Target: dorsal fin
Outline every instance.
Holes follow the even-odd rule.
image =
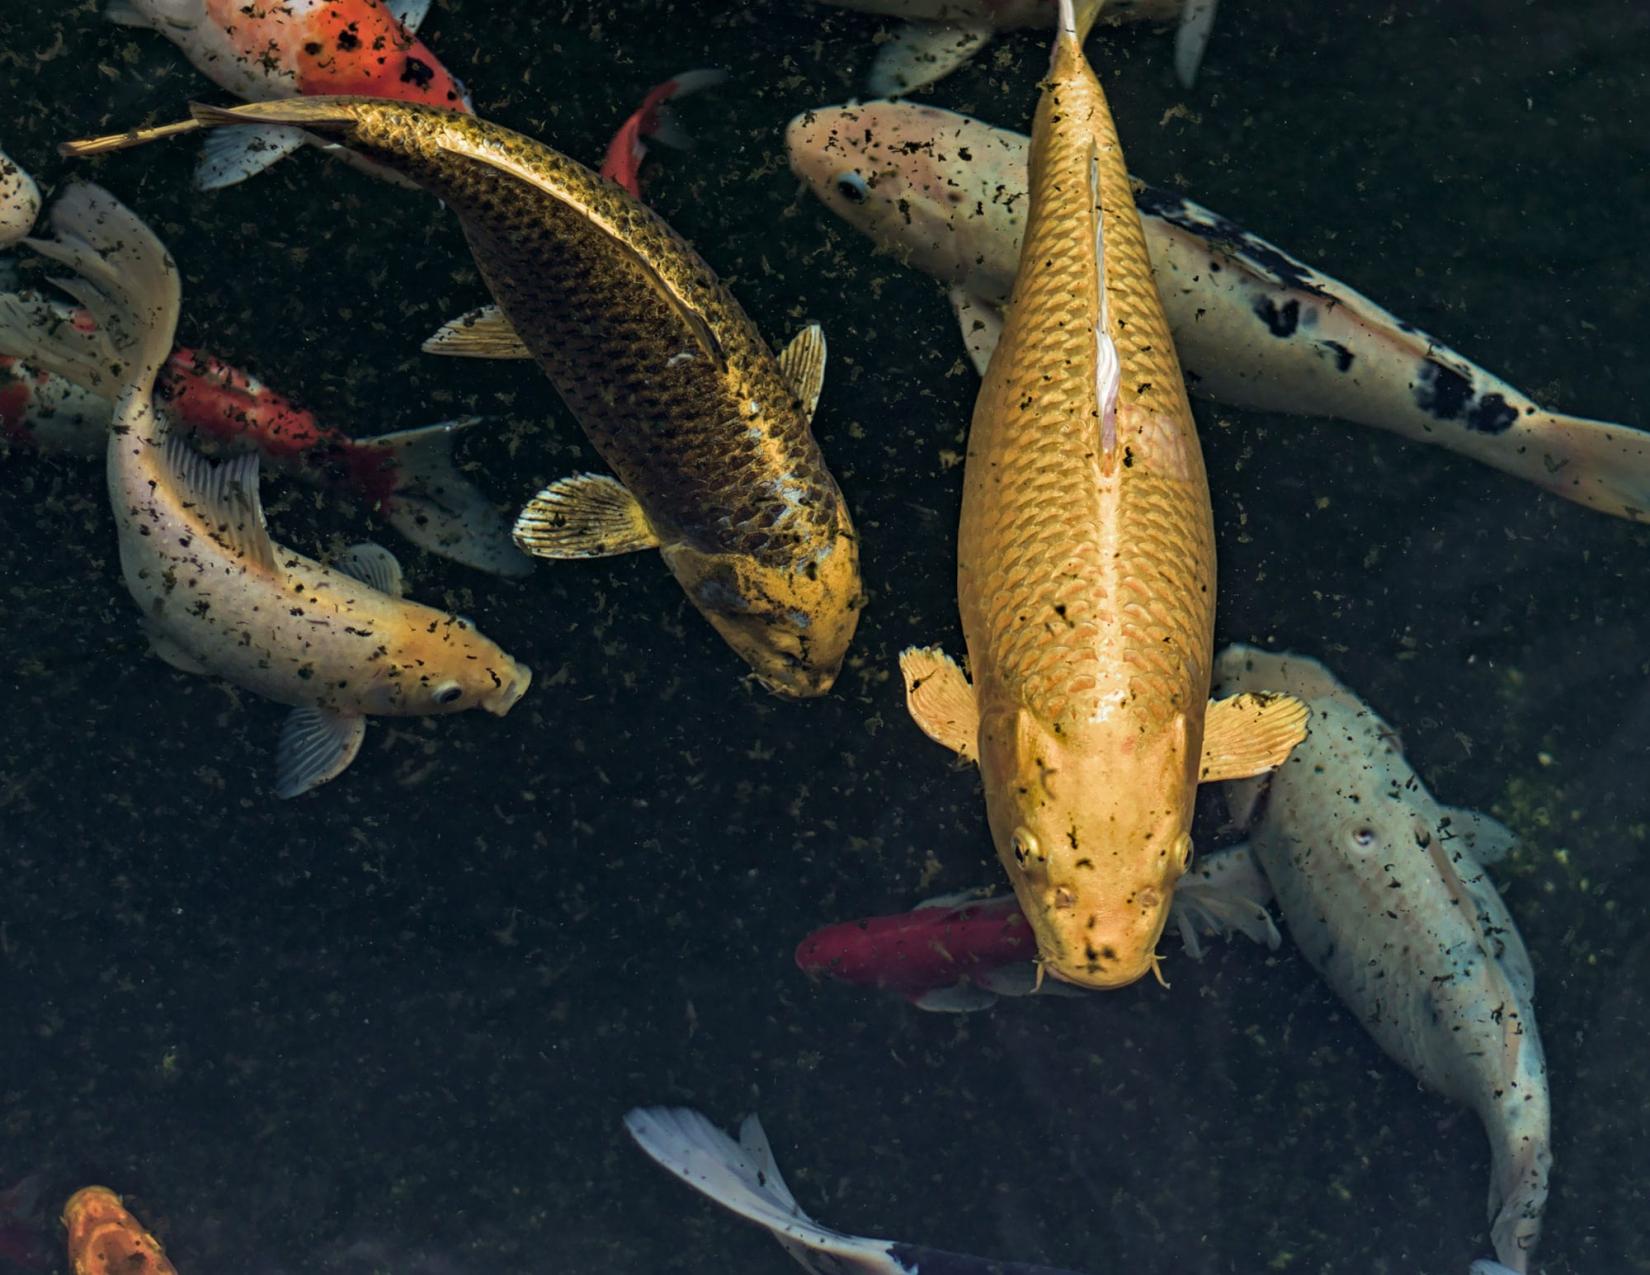
[[[633,262],[653,289],[688,329],[706,356],[720,372],[727,369],[726,355],[704,316],[672,285],[610,221],[588,203],[577,198],[569,192],[550,185],[538,174],[489,148],[483,151],[452,151],[456,156],[484,164],[515,176],[580,216]],[[604,185],[602,189],[612,192],[612,185]],[[655,215],[639,204],[649,216]]]
[[[179,434],[168,433],[165,444],[164,463],[180,503],[212,539],[233,554],[263,569],[274,569],[275,551],[264,517],[259,490],[259,455],[254,452],[216,464],[193,450]]]

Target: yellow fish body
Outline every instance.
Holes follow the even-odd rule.
[[[1279,764],[1304,733],[1305,708],[1292,699],[1255,696],[1226,702],[1205,716],[1212,667],[1215,559],[1210,498],[1196,432],[1109,108],[1078,43],[1068,3],[1032,134],[1027,232],[1003,334],[977,399],[970,432],[958,550],[958,597],[974,684],[932,647],[902,655],[911,713],[931,736],[980,762],[994,842],[1033,929],[1045,971],[1073,983],[1104,988],[1126,985],[1152,967],[1175,884],[1190,864],[1193,803],[1199,781],[1261,772]]]

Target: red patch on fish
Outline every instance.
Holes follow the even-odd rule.
[[[435,55],[378,0],[340,0],[322,5],[306,17],[292,51],[298,91],[306,95],[359,95],[415,102],[469,113],[468,97],[461,82],[443,67]]]
[[[795,962],[805,973],[826,975],[852,984],[889,990],[914,1003],[927,993],[956,986],[1010,965],[1033,962],[1037,953],[1035,940],[1014,896],[1003,897],[953,906],[928,906],[903,914],[880,916],[828,926],[811,934],[796,948]]]
[[[641,163],[647,153],[646,138],[657,137],[668,145],[686,145],[686,139],[668,131],[669,125],[664,105],[672,98],[689,95],[720,83],[726,78],[723,72],[711,68],[683,73],[651,89],[635,112],[625,120],[610,142],[599,172],[619,184],[633,196],[640,198],[639,177]]]

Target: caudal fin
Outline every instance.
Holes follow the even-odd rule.
[[[1650,432],[1625,425],[1550,412],[1540,412],[1520,417],[1515,429],[1507,430],[1505,452],[1493,450],[1496,439],[1488,440],[1470,454],[1530,480],[1557,495],[1599,511],[1641,523],[1650,522]]]
[[[84,385],[87,378],[146,397],[153,393],[154,379],[171,352],[180,305],[180,284],[177,269],[163,245],[140,219],[101,187],[83,182],[72,185],[52,206],[48,219],[54,238],[23,240],[31,250],[74,271],[74,277],[53,278],[52,283],[86,307],[96,328],[85,332],[83,323],[58,323],[49,330],[35,332],[35,362]]]
[[[1552,1160],[1544,1117],[1537,1130],[1526,1136],[1498,1138],[1492,1129],[1492,1174],[1490,1199],[1492,1243],[1500,1263],[1523,1275],[1540,1236]],[[1540,1101],[1545,1115],[1545,1094]]]
[[[839,1258],[854,1264],[885,1258],[887,1243],[848,1235],[818,1225],[802,1211],[779,1172],[759,1120],[753,1114],[743,1122],[737,1143],[699,1113],[688,1108],[635,1108],[623,1118],[628,1133],[654,1161],[727,1210],[768,1230],[799,1262],[813,1270],[819,1257]],[[848,1269],[878,1269],[853,1265]]]
[[[457,469],[452,452],[453,438],[482,419],[471,417],[356,441],[363,457],[381,456],[386,469],[394,475],[395,485],[383,504],[383,514],[402,535],[429,551],[483,571],[507,577],[523,577],[532,571],[532,560],[514,545],[506,518],[480,490]]]
[[[118,392],[119,384],[115,377],[123,362],[106,336],[96,326],[84,310],[64,302],[53,300],[34,292],[0,293],[0,355],[15,358],[35,369],[60,377],[77,387],[108,398]]]
[[[721,85],[727,78],[727,73],[719,68],[701,68],[677,74],[667,85],[669,92],[658,105],[650,126],[643,126],[642,135],[674,149],[685,150],[693,147],[693,140],[674,119],[669,103]]]

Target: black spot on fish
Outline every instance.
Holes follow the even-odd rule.
[[[1193,234],[1239,259],[1252,263],[1258,271],[1272,277],[1285,288],[1297,290],[1333,303],[1337,300],[1318,284],[1309,267],[1225,218],[1192,204],[1183,198],[1143,184],[1135,195],[1136,209],[1143,215],[1150,215]]]
[[[1300,308],[1298,300],[1291,299],[1279,309],[1270,297],[1263,297],[1254,302],[1253,311],[1267,326],[1272,335],[1281,339],[1291,337],[1298,327]]]
[[[1326,340],[1318,342],[1335,356],[1336,371],[1344,373],[1350,369],[1354,361],[1355,357],[1352,352],[1338,342]]]
[[[312,41],[306,43],[303,47],[305,53],[312,57],[317,56],[322,52],[324,47],[321,43]]]
[[[1492,434],[1504,432],[1516,421],[1518,413],[1499,393],[1491,393],[1480,397],[1467,414],[1467,425],[1474,431]]]
[[[401,75],[402,82],[409,82],[421,89],[427,88],[433,79],[435,74],[433,68],[416,57],[408,56]]]
[[[346,29],[338,35],[337,43],[340,51],[348,52],[359,48],[361,44],[359,37],[350,29]]]
[[[1465,377],[1455,370],[1428,358],[1421,363],[1419,379],[1414,391],[1415,400],[1420,408],[1440,420],[1458,420],[1473,397],[1471,385]]]

